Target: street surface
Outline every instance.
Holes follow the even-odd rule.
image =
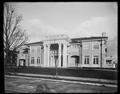
[[[46,84],[49,89],[49,92],[62,93],[112,93],[117,92],[117,88],[115,87],[111,87],[99,86],[91,85],[72,83],[63,82],[46,79],[40,78],[39,79],[27,77],[19,77],[15,76],[17,77],[13,76],[14,77],[5,76],[5,93],[34,93],[38,92],[38,89],[40,93],[42,91],[38,88],[40,88],[40,85]]]

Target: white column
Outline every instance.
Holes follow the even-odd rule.
[[[61,67],[61,43],[59,43],[59,62],[58,67]]]
[[[53,54],[53,67],[55,67],[55,58]]]
[[[42,48],[41,50],[42,45],[40,48],[40,66],[42,66],[43,61],[42,60],[43,56],[42,58]]]
[[[37,47],[33,48],[35,49],[34,57],[35,56],[34,58],[35,66],[37,66]]]
[[[48,56],[47,54],[48,58],[47,67],[49,67],[49,63],[50,59],[49,61],[50,57],[49,58],[50,50],[50,45],[48,43],[48,49],[47,47],[48,51],[47,52]]]
[[[44,62],[43,66],[46,67],[46,45],[44,43]]]
[[[71,61],[70,59],[70,55],[68,55],[68,65],[66,66],[69,66]]]
[[[67,67],[67,45],[65,44],[63,44],[63,67]]]

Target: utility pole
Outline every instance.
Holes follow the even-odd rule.
[[[105,32],[102,32],[101,42],[100,47],[101,45],[101,59],[100,66],[102,69],[102,39]]]
[[[100,66],[102,69],[102,36],[101,38],[101,45],[100,43],[101,51],[101,56],[100,54],[101,58]]]
[[[81,49],[81,65],[82,63],[82,40],[80,45]]]
[[[81,65],[82,63],[82,40],[80,43],[80,53],[79,51],[80,55],[80,60],[79,61]]]

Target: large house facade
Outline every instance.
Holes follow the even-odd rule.
[[[105,37],[92,37],[80,38],[76,38],[70,39],[67,35],[63,35],[63,34],[61,35],[47,36],[43,41],[31,43],[24,45],[25,46],[20,48],[22,49],[19,49],[19,52],[17,60],[17,66],[24,66],[49,67],[54,67],[56,66],[60,68],[75,67],[96,67],[109,68],[109,66],[106,62],[107,52],[107,43],[108,37],[104,36]],[[28,53],[23,53],[22,48],[26,48],[24,47],[28,48]],[[110,67],[112,67],[111,65]]]

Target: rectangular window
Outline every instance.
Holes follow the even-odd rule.
[[[38,57],[37,60],[37,64],[40,64],[40,57]]]
[[[95,50],[99,49],[99,44],[97,43],[93,45],[93,49],[97,49]]]
[[[89,64],[89,56],[85,56],[84,64]]]
[[[31,64],[34,64],[34,57],[32,57],[31,60]]]
[[[106,60],[106,64],[111,64],[112,60]]]
[[[88,44],[84,44],[83,47],[83,49],[89,49],[90,47],[90,45]]]
[[[94,56],[93,60],[93,64],[98,64],[99,62],[99,57],[98,56]]]

